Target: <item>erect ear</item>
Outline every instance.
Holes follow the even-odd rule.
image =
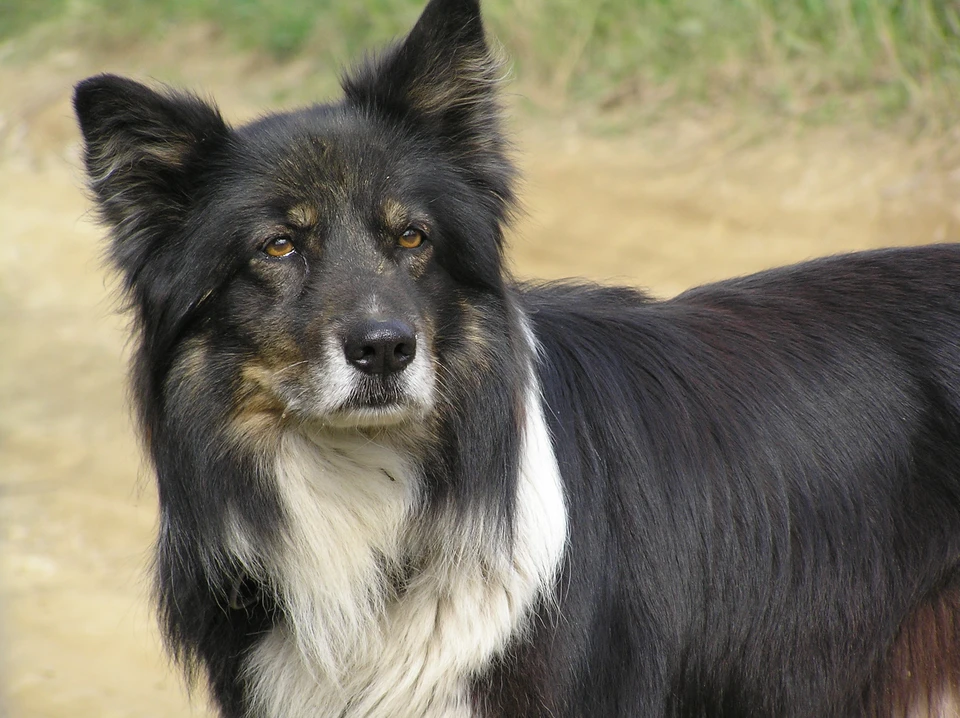
[[[478,0],[431,0],[407,37],[382,55],[371,60],[342,81],[347,100],[378,115],[409,124],[442,140],[455,155],[464,158],[468,168],[484,170],[495,164],[503,165],[503,139],[500,133],[500,114],[496,93],[502,65],[490,51],[485,38]]]
[[[100,75],[82,81],[75,87],[74,106],[84,139],[86,168],[104,219],[114,229],[114,237],[120,251],[117,261],[127,270],[133,270],[155,243],[168,233],[172,223],[180,222],[195,196],[204,162],[225,143],[230,133],[217,110],[192,95],[170,92],[162,94],[131,80],[111,75]]]

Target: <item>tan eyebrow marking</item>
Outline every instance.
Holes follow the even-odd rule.
[[[387,198],[383,203],[381,210],[383,214],[383,219],[386,226],[394,231],[401,231],[405,228],[409,218],[409,213],[405,207],[395,199]]]
[[[299,229],[308,229],[313,227],[318,223],[319,217],[318,209],[314,205],[307,203],[301,203],[291,208],[287,214],[288,220]]]

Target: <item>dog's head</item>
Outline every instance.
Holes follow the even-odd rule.
[[[425,419],[444,397],[445,370],[468,374],[496,361],[496,324],[509,321],[501,264],[502,232],[513,202],[513,168],[505,153],[495,92],[499,71],[486,43],[477,0],[432,0],[409,36],[344,79],[342,101],[267,117],[237,129],[226,125],[216,109],[193,95],[156,91],[130,80],[104,74],[78,84],[74,103],[86,144],[86,166],[103,219],[112,228],[111,259],[120,270],[141,329],[136,388],[147,413],[164,401],[229,406],[237,429],[255,433],[287,416],[328,426],[381,427]]]

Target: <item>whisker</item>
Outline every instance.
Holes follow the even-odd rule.
[[[287,365],[276,370],[272,372],[271,376],[275,377],[282,373],[287,371],[298,366],[309,363],[309,360],[302,360]]]

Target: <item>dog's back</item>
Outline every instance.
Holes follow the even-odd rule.
[[[960,674],[956,564],[960,546],[960,247],[953,245],[837,257],[696,289],[667,302],[649,302],[629,291],[563,286],[531,291],[529,304],[541,350],[542,384],[571,512],[563,613],[584,651],[606,635],[606,653],[595,653],[581,714],[598,705],[597,715],[890,715],[952,691]],[[573,671],[555,676],[556,685],[583,678]],[[649,685],[629,681],[628,676],[654,677]],[[548,665],[569,665],[557,656]]]

